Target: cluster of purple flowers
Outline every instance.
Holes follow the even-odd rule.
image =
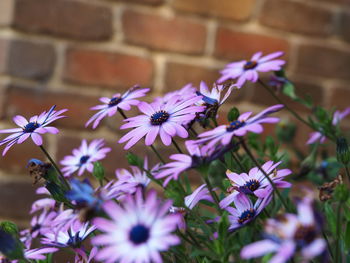
[[[201,227],[193,230],[193,224],[187,224],[187,219],[194,213],[194,219],[203,203],[211,207],[207,212],[213,214],[210,218],[203,221],[209,229],[223,219],[223,214],[228,215],[227,233],[235,232],[253,222],[269,205],[279,190],[292,187],[285,179],[293,171],[279,167],[283,162],[267,160],[260,166],[251,167],[243,171],[237,168],[237,172],[226,170],[228,187],[212,186],[208,177],[208,166],[217,160],[225,164],[225,156],[244,143],[247,133],[261,134],[264,130],[263,124],[279,123],[279,118],[271,115],[283,109],[283,104],[272,105],[254,116],[251,111],[240,114],[227,124],[217,125],[218,110],[222,104],[248,81],[258,82],[260,72],[280,71],[286,62],[280,58],[284,53],[278,52],[264,56],[258,51],[251,59],[228,64],[221,72],[222,76],[211,88],[203,81],[197,89],[191,83],[178,90],[156,98],[151,102],[139,101],[149,90],[134,86],[124,93],[100,98],[102,104],[90,108],[96,112],[85,124],[96,129],[104,118],[114,116],[118,111],[125,120],[120,129],[131,129],[119,139],[118,143],[125,143],[124,149],[128,150],[144,138],[144,144],[156,151],[154,146],[158,137],[165,147],[173,144],[179,152],[168,156],[171,161],[165,162],[160,154],[156,152],[161,162],[156,164],[150,169],[149,158],[144,158],[143,163],[133,162],[129,170],[122,168],[116,169],[114,178],[108,178],[101,172],[96,176],[95,165],[104,159],[111,150],[102,139],[95,139],[89,143],[84,138],[79,148],[72,150],[72,154],[64,157],[60,162],[62,175],[63,181],[69,186],[62,190],[59,181],[44,175],[45,187],[38,188],[37,193],[46,195],[33,203],[31,211],[32,219],[30,228],[21,231],[20,238],[24,245],[24,256],[26,260],[45,259],[47,255],[63,249],[73,250],[76,262],[162,262],[164,257],[169,257],[170,248],[181,244],[181,234],[189,235],[190,243],[196,245],[192,232],[203,235]],[[297,252],[303,259],[308,260],[322,253],[325,248],[325,242],[321,236],[309,199],[298,203],[298,215],[287,213],[282,217],[268,219],[265,229],[267,239],[245,246],[241,252],[241,257],[246,259],[272,252],[277,253],[270,262],[286,262]],[[58,129],[48,125],[61,118],[66,109],[57,111],[54,106],[48,111],[27,120],[19,115],[12,119],[20,128],[0,130],[0,133],[13,133],[1,141],[0,145],[6,144],[3,155],[15,144],[19,144],[31,137],[35,144],[44,148],[41,134],[48,133],[58,134]],[[191,186],[183,187],[187,172],[199,171],[204,182],[193,191]],[[350,112],[349,108],[344,111],[334,113],[333,122],[335,126]],[[308,143],[324,142],[325,136],[320,131],[313,133]],[[81,181],[75,177],[92,174],[99,179],[99,186],[90,183],[88,179]],[[150,188],[155,184],[164,189],[166,200]],[[128,111],[134,106],[140,111],[140,115],[127,117],[124,111]],[[187,139],[184,144],[187,152],[183,153],[176,141],[177,137]],[[174,258],[174,262],[187,250],[182,247]],[[217,232],[211,231],[210,241],[218,238]],[[306,239],[307,231],[313,231],[313,240]],[[42,247],[33,249],[34,240],[38,240]],[[38,165],[45,175],[45,167],[39,161]],[[54,185],[55,192],[47,184]],[[219,214],[213,213],[214,206]],[[201,130],[198,135],[196,128]]]

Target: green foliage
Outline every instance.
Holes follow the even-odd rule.
[[[95,162],[94,164],[93,171],[93,175],[99,182],[103,182],[103,181],[105,177],[105,170],[101,163],[99,162]]]

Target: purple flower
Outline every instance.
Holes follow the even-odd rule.
[[[9,149],[15,144],[20,144],[30,137],[36,145],[40,146],[43,142],[42,139],[41,134],[48,133],[56,134],[60,131],[56,128],[51,126],[46,126],[56,120],[63,118],[61,114],[67,111],[67,108],[59,111],[54,110],[56,106],[54,106],[47,112],[45,111],[38,116],[36,115],[30,118],[29,121],[21,115],[14,116],[13,121],[21,128],[6,129],[0,130],[0,133],[13,133],[0,142],[0,146],[1,145],[7,144],[2,154],[4,156]]]
[[[332,122],[333,126],[337,126],[343,118],[350,114],[350,106],[343,111],[338,111],[334,112]],[[312,132],[307,142],[307,144],[312,144],[318,142],[322,144],[325,142],[326,138],[321,132]]]
[[[253,82],[257,82],[259,77],[258,72],[263,72],[276,71],[280,70],[285,63],[285,60],[275,59],[285,54],[282,52],[277,52],[261,57],[263,52],[256,52],[249,61],[243,60],[238,62],[234,62],[227,65],[221,72],[222,75],[218,81],[220,84],[228,80],[234,79],[238,78],[236,85],[240,88],[247,80]]]
[[[65,176],[69,176],[78,170],[78,175],[81,176],[87,169],[91,174],[93,171],[93,163],[102,159],[105,158],[107,153],[111,151],[111,148],[107,147],[104,147],[104,139],[95,139],[88,145],[86,140],[84,138],[80,147],[72,151],[73,155],[65,156],[63,160],[60,163],[65,166],[62,170]]]
[[[25,249],[24,254],[26,259],[40,260],[44,260],[46,259],[46,255],[44,254],[51,254],[57,251],[58,250],[57,248],[49,247],[42,247],[44,248],[29,249]]]
[[[41,238],[41,243],[47,245],[57,247],[70,247],[75,248],[80,247],[81,243],[95,230],[95,226],[89,226],[89,223],[85,223],[83,224],[77,220],[67,229],[66,227],[62,228],[53,227],[48,231],[43,234],[43,238]]]
[[[195,190],[192,194],[185,197],[185,204],[189,209],[193,209],[197,204],[198,202],[202,200],[206,200],[211,202],[215,202],[214,201],[208,189],[206,184],[203,184]]]
[[[142,196],[142,192],[138,191],[134,196],[129,195],[124,201],[121,207],[112,201],[106,202],[104,206],[105,211],[111,220],[103,218],[96,218],[93,222],[99,230],[106,233],[97,236],[92,239],[92,244],[96,246],[102,246],[96,257],[98,260],[109,263],[118,261],[123,262],[163,262],[159,252],[166,251],[169,247],[180,243],[180,239],[175,235],[171,233],[176,230],[180,220],[179,216],[174,214],[167,214],[171,205],[171,200],[162,204],[158,201],[155,191],[150,192],[144,200]]]
[[[98,251],[96,247],[93,247],[88,255],[84,249],[77,248],[75,249],[74,250],[76,254],[75,259],[75,263],[88,263],[92,262],[92,261],[95,257]]]
[[[236,208],[230,207],[225,208],[230,214],[228,218],[231,224],[228,230],[234,230],[239,228],[250,222],[258,216],[259,214],[269,203],[271,201],[272,195],[268,196],[267,198],[259,199],[253,204],[251,200],[243,193],[240,193],[234,197],[234,203]]]
[[[162,141],[166,146],[170,145],[174,136],[177,135],[183,138],[188,137],[188,131],[181,125],[194,119],[196,112],[201,112],[204,108],[201,106],[192,106],[201,99],[201,96],[195,96],[187,100],[182,100],[178,101],[179,97],[174,95],[167,103],[163,104],[159,102],[154,102],[150,104],[142,101],[138,106],[140,111],[145,114],[134,117],[125,120],[127,123],[121,126],[121,129],[134,128],[120,139],[119,143],[129,142],[124,147],[126,150],[130,148],[139,141],[142,137],[146,136],[145,141],[145,145],[152,145],[159,134]]]
[[[269,262],[278,262],[283,263],[288,261],[298,251],[301,257],[299,262],[306,262],[319,255],[326,249],[326,242],[321,236],[320,230],[316,222],[310,199],[306,198],[297,205],[298,211],[298,215],[292,214],[286,214],[275,219],[268,219],[265,228],[267,239],[250,244],[244,247],[241,251],[241,258],[248,259],[259,257],[269,253],[275,252],[276,253]]]
[[[114,185],[114,187],[118,188],[123,192],[131,194],[136,192],[138,188],[139,187],[146,188],[147,186],[151,181],[146,172],[148,170],[148,161],[147,157],[145,157],[144,162],[144,168],[146,171],[141,171],[139,167],[135,166],[130,166],[132,173],[131,173],[126,169],[117,169],[115,173],[118,180]]]
[[[98,112],[93,115],[88,121],[85,126],[89,126],[93,122],[92,128],[95,129],[99,124],[101,120],[107,116],[111,117],[116,113],[118,109],[126,110],[127,111],[131,109],[131,105],[138,105],[140,101],[136,99],[145,96],[149,89],[142,89],[138,86],[134,86],[122,95],[119,93],[114,94],[111,98],[104,97],[100,98],[100,101],[105,104],[95,106],[89,109],[94,110],[98,110]]]
[[[155,98],[154,101],[161,104],[166,104],[172,97],[176,97],[177,99],[177,101],[183,101],[192,98],[194,95],[195,97],[196,90],[193,86],[192,84],[188,84],[181,88],[181,89],[166,93],[164,96]]]
[[[241,193],[253,195],[257,196],[259,198],[264,198],[269,196],[273,190],[273,188],[268,180],[262,172],[258,167],[255,167],[250,170],[248,174],[245,173],[237,174],[228,170],[226,173],[231,182],[232,186],[231,188],[233,192],[223,199],[220,203],[220,208],[225,208],[233,202],[236,195],[241,192]],[[274,164],[272,161],[267,161],[262,167],[262,168],[274,183],[276,187],[283,188],[287,188],[291,186],[290,182],[283,181],[284,177],[291,174],[291,170],[287,169],[278,170],[275,168],[281,164],[280,162]]]
[[[190,155],[184,154],[174,154],[170,156],[170,159],[174,160],[174,161],[161,166],[159,171],[155,172],[155,179],[161,179],[167,177],[163,184],[164,188],[172,179],[177,180],[180,174],[185,171],[191,168],[195,168],[205,163],[209,163],[214,160],[218,158],[227,151],[231,147],[214,147],[210,148],[202,147],[194,143],[195,141],[190,140],[185,142],[186,147]]]
[[[221,143],[223,145],[228,145],[231,141],[233,136],[244,136],[247,132],[262,133],[263,131],[262,123],[275,123],[279,121],[280,118],[274,117],[267,116],[278,111],[282,109],[283,105],[280,104],[269,107],[255,116],[250,118],[252,112],[248,112],[244,113],[239,116],[238,120],[232,122],[228,125],[222,125],[217,127],[212,130],[203,133],[198,136],[200,139],[193,142],[197,144],[202,144],[207,143],[206,148],[207,149],[214,147],[217,143]]]
[[[224,90],[225,89],[224,85],[220,85],[214,84],[214,85],[211,91],[209,91],[209,89],[207,85],[204,81],[200,81],[200,90],[195,92],[197,93],[195,94],[202,96],[202,101],[204,104],[211,105],[215,105],[219,106],[223,104],[231,93],[233,86],[230,86],[227,90],[224,96],[221,99],[221,94]]]

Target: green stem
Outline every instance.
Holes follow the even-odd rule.
[[[183,154],[182,150],[181,149],[177,143],[176,143],[175,139],[172,139],[172,142],[177,150],[178,150],[179,153]]]
[[[345,166],[345,170],[350,184],[350,173],[349,168],[346,164]]]
[[[234,152],[231,151],[231,154],[233,158],[239,167],[240,167],[242,173],[244,170],[245,170],[241,163],[240,162],[238,158],[234,153]]]
[[[118,112],[121,114],[124,119],[127,119],[127,116],[125,114],[122,109],[118,108]]]
[[[335,263],[341,262],[342,259],[341,258],[340,244],[341,240],[340,236],[341,232],[341,228],[342,224],[341,219],[342,215],[341,210],[342,206],[342,202],[339,202],[337,210],[337,222],[336,235],[336,239],[335,256]]]
[[[258,82],[273,96],[275,100],[276,100],[281,104],[283,104],[286,109],[297,119],[309,127],[313,130],[318,131],[315,127],[305,120],[297,113],[287,105],[271,90],[269,86],[268,86],[260,79],[258,79]],[[324,135],[330,139],[330,140],[335,141],[335,139],[331,136],[326,134]]]
[[[165,164],[165,161],[164,160],[156,149],[153,145],[150,145],[150,147],[157,156],[158,158],[161,162],[161,163]]]
[[[215,126],[216,127],[218,127],[218,125],[217,121],[215,117],[212,118],[212,119]]]
[[[251,152],[245,143],[243,139],[240,139],[240,142],[242,146],[250,158],[255,164],[258,168],[264,175],[267,180],[268,180],[270,184],[273,188],[275,193],[276,193],[287,212],[288,210],[288,206],[282,196],[278,189],[275,185],[271,178],[269,176],[265,171],[260,165]]]
[[[39,146],[40,148],[49,160],[57,172],[61,181],[67,188],[68,189],[70,189],[70,186],[63,175],[61,171],[55,162],[51,157],[44,147],[41,145]]]
[[[213,189],[213,188],[210,181],[207,174],[206,176],[205,174],[204,178],[205,182],[212,197],[216,205],[217,209],[217,210],[221,215],[221,210],[219,202],[220,202],[218,197]]]

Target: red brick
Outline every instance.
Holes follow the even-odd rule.
[[[0,157],[0,168],[13,174],[25,176],[29,177],[29,173],[26,167],[27,164],[30,159],[35,158],[40,160],[44,160],[46,159],[39,147],[35,145],[31,139],[29,139],[23,143],[19,145],[15,144],[5,155]],[[48,144],[47,137],[55,135],[44,135],[46,139],[44,139],[44,146],[46,147]],[[7,135],[2,134],[0,139],[4,139]],[[17,127],[12,121],[10,127]],[[1,154],[5,146],[1,146],[0,150]],[[25,117],[31,117],[27,114],[23,114]]]
[[[350,21],[350,12],[345,12],[341,14],[340,18],[339,29],[339,33],[342,38],[348,42],[350,42],[350,27],[349,29]]]
[[[0,181],[0,204],[1,216],[9,218],[13,217],[20,218],[24,218],[29,219],[29,212],[32,204],[35,200],[40,199],[35,194],[36,187],[31,184],[29,179],[28,182],[16,182],[18,181],[10,182],[6,182]]]
[[[328,78],[350,79],[348,67],[350,63],[350,52],[348,52],[324,46],[309,45],[305,44],[300,46],[297,58],[296,73],[308,74]]]
[[[289,44],[286,40],[279,38],[267,36],[259,34],[252,33],[240,32],[223,27],[219,27],[216,37],[215,56],[225,59],[249,59],[255,52],[260,51],[267,53],[271,53],[277,51],[283,51],[288,53],[289,49]]]
[[[180,63],[173,62],[169,62],[166,66],[165,84],[166,90],[174,90],[182,88],[185,84],[191,83],[198,87],[201,80],[205,81],[209,85],[215,82],[219,77],[218,69],[211,68]]]
[[[13,9],[14,4],[13,0],[3,0],[1,1],[0,2],[0,26],[6,26],[10,25],[12,21]]]
[[[334,107],[339,110],[344,110],[345,108],[350,106],[349,97],[350,99],[350,88],[346,86],[334,86],[336,87],[332,88],[330,97],[328,101],[329,104],[328,105],[329,108]]]
[[[314,101],[315,105],[319,105],[324,106],[322,103],[324,98],[323,87],[314,84],[304,83],[306,82],[295,81],[294,83],[295,87],[295,91],[298,96],[302,98],[308,95],[310,95]],[[250,86],[251,96],[249,100],[253,103],[258,104],[265,106],[270,106],[278,103],[263,87],[258,84]],[[309,109],[299,103],[292,100],[280,93],[278,95],[287,105],[293,109],[298,111],[309,112]],[[267,83],[267,81],[264,82]]]
[[[151,59],[117,53],[115,53],[83,49],[69,49],[66,55],[66,62],[64,75],[64,79],[69,82],[86,85],[99,85],[108,86],[113,88],[120,87],[125,88],[133,85],[137,83],[143,86],[149,86],[152,84],[153,72],[153,64]]]
[[[200,54],[204,52],[206,37],[206,29],[204,25],[189,19],[179,17],[169,18],[130,10],[126,10],[122,17],[125,39],[126,41],[133,44],[145,46],[154,49],[171,51],[185,53]]]
[[[13,76],[38,80],[45,80],[51,76],[55,65],[56,56],[55,51],[52,45],[44,43],[32,42],[27,41],[23,40],[2,40],[2,44],[0,44],[0,49],[4,48],[0,52],[0,59],[5,59],[5,61],[0,61],[0,68],[6,73]],[[5,56],[1,54],[4,52],[8,53]]]
[[[218,0],[190,0],[192,1],[184,0],[175,0],[172,2],[175,9],[182,11],[190,12],[202,15],[219,17],[220,18],[236,20],[240,21],[243,20],[247,20],[251,16],[256,4],[256,0],[221,0],[218,4]]]
[[[259,19],[261,24],[271,27],[287,31],[311,35],[320,35],[324,36],[332,33],[333,21],[334,15],[330,9],[323,8],[316,4],[314,5],[286,0],[267,0],[262,8]]]
[[[8,90],[8,97],[6,103],[6,114],[8,118],[12,118],[13,115],[19,114],[27,116],[32,116],[40,113],[45,110],[47,110],[53,105],[57,105],[57,109],[67,108],[69,110],[64,114],[68,117],[55,122],[55,126],[69,127],[74,128],[83,128],[87,120],[92,116],[93,112],[89,110],[90,107],[99,103],[98,98],[93,96],[74,94],[76,93],[64,93],[57,91],[53,91],[43,90],[39,88],[31,88],[16,86],[11,86]]]
[[[141,4],[154,5],[158,5],[163,4],[165,0],[114,0],[117,1],[123,1],[129,3],[137,3]]]
[[[100,5],[80,1],[70,0],[13,0],[16,1],[13,24],[17,28],[24,31],[43,34],[50,34],[58,36],[66,37],[85,40],[102,40],[110,38],[113,33],[113,29],[112,24],[113,22],[111,9]]]

